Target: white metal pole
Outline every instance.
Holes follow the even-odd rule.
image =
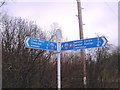
[[[61,42],[57,42],[57,48],[58,54],[57,61],[58,59],[57,64],[57,69],[58,81],[58,90],[62,89],[61,88],[61,63],[60,56],[61,52],[60,54],[61,48]]]

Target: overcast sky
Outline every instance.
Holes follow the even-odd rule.
[[[78,18],[75,16],[78,14],[77,9],[77,5],[76,0],[63,0],[51,0],[53,1],[47,0],[27,0],[21,1],[21,0],[17,2],[15,1],[11,2],[4,6],[4,8],[8,13],[11,16],[15,16],[29,19],[30,20],[35,21],[37,24],[38,25],[44,29],[46,28],[49,29],[51,23],[52,24],[53,22],[57,22],[61,28],[63,32],[63,36],[68,39],[68,41],[74,40],[78,40],[79,38],[79,33]],[[82,11],[82,17],[83,23],[86,25],[83,25],[84,34],[84,38],[90,38],[98,36],[95,34],[101,35],[105,35],[108,40],[110,44],[118,45],[118,0],[82,0],[82,7],[84,8]]]

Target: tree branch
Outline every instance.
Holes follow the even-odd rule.
[[[0,7],[1,7],[5,4],[5,0],[3,3],[2,1]]]

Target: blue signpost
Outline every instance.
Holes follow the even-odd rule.
[[[61,45],[61,49],[62,51],[67,50],[73,50],[84,49],[93,48],[104,47],[106,45],[107,41],[107,39],[103,36],[101,37],[91,38],[79,40],[72,41],[66,42],[62,42]],[[44,49],[42,50],[53,50],[57,51],[57,43],[56,42],[52,42],[43,40],[41,40],[38,38],[26,37],[24,42],[27,48]]]
[[[102,37],[91,38],[79,40],[74,41],[64,42],[61,43],[59,39],[61,39],[60,31],[58,31],[57,34],[57,36],[59,36],[57,44],[56,42],[52,42],[44,40],[40,40],[39,38],[26,37],[24,41],[26,47],[29,48],[39,49],[48,50],[53,50],[58,52],[58,88],[61,88],[61,74],[60,70],[61,72],[60,65],[60,52],[66,50],[73,50],[84,49],[93,48],[104,47],[106,45],[107,41],[107,40],[106,38],[102,36]]]
[[[107,41],[107,39],[103,36],[101,37],[91,38],[79,40],[74,41],[64,42],[61,44],[62,48],[61,46],[61,50],[73,50],[84,49],[93,48],[104,47],[106,45]]]
[[[39,38],[26,37],[24,42],[27,48],[41,49],[46,50],[57,50],[57,43],[43,40],[37,39]]]

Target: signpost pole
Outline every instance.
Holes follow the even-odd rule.
[[[57,61],[57,70],[58,82],[58,90],[62,89],[61,88],[61,63],[60,56],[61,52],[60,54],[61,48],[61,42],[57,42],[57,50],[58,54]]]
[[[57,39],[57,50],[58,54],[57,61],[58,59],[57,64],[57,68],[58,82],[58,90],[61,90],[61,62],[60,58],[61,50],[61,42],[62,34],[60,29],[57,29],[55,34]]]

